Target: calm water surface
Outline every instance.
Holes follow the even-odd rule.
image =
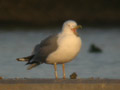
[[[79,29],[79,33],[82,39],[82,47],[79,55],[71,62],[66,64],[66,74],[68,78],[71,73],[75,72],[78,74],[78,78],[98,77],[103,78],[119,78],[120,80],[120,28],[86,28],[80,31]],[[40,65],[37,67],[31,70],[26,70],[27,67],[24,62],[18,62],[17,63],[16,58],[30,55],[32,51],[32,50],[36,44],[40,43],[41,40],[54,33],[56,33],[60,31],[60,29],[48,29],[50,30],[45,29],[43,30],[33,30],[29,31],[19,30],[9,32],[9,31],[0,30],[0,76],[4,77],[5,78],[17,78],[15,77],[22,78],[54,78],[54,69],[52,65],[44,64]],[[103,52],[98,54],[94,53],[90,53],[88,52],[89,48],[92,43],[99,47],[103,50]],[[58,74],[61,79],[62,76],[62,66],[60,65],[58,65]]]

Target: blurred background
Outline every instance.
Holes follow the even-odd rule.
[[[76,72],[79,78],[99,77],[102,78],[120,78],[120,39],[119,41],[120,35],[120,0],[0,0],[0,76],[4,78],[17,78],[15,77],[22,78],[54,78],[54,70],[52,65],[43,64],[37,67],[30,71],[26,70],[25,63],[17,62],[15,58],[27,56],[31,54],[32,50],[36,44],[40,43],[43,39],[52,34],[60,32],[63,22],[67,20],[75,20],[79,24],[83,25],[83,29],[78,31],[82,40],[82,47],[79,55],[75,59],[75,60],[71,62],[66,64],[66,74],[68,79],[72,72]],[[58,67],[59,76],[62,77],[62,68],[60,64]]]
[[[59,23],[63,23],[63,21],[70,19],[76,20],[76,21],[81,23],[82,24],[96,25],[96,24],[100,25],[100,24],[104,25],[105,24],[109,25],[110,24],[116,25],[120,24],[120,1],[118,0],[96,0],[59,0],[61,1],[53,0],[0,0],[0,25],[18,25],[18,26],[22,25],[26,26],[27,25],[36,25],[40,26],[45,25],[45,26],[49,25],[53,25],[54,26],[55,24],[59,25]]]

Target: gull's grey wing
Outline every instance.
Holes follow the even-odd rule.
[[[39,52],[40,46],[40,44],[37,44],[34,48],[32,54],[33,55],[34,55]]]
[[[27,64],[39,63],[43,63],[46,62],[46,59],[49,54],[55,51],[58,47],[57,41],[58,37],[58,35],[54,35],[47,37],[47,38],[40,43],[41,44],[36,45],[33,51],[34,56],[33,59],[30,60]]]

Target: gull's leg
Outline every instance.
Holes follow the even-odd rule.
[[[56,80],[58,78],[57,71],[57,65],[58,64],[54,63],[55,74]]]
[[[63,79],[66,79],[65,68],[65,64],[62,64],[63,72]]]

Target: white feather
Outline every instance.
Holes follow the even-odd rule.
[[[60,64],[68,62],[75,58],[78,54],[80,50],[81,46],[81,41],[80,37],[76,36],[72,31],[71,28],[75,27],[76,26],[77,26],[76,22],[72,21],[68,21],[64,23],[62,32],[60,33],[58,37],[59,37],[57,41],[58,42],[58,46],[57,50],[50,54],[47,58],[47,63],[52,64],[56,63]]]

